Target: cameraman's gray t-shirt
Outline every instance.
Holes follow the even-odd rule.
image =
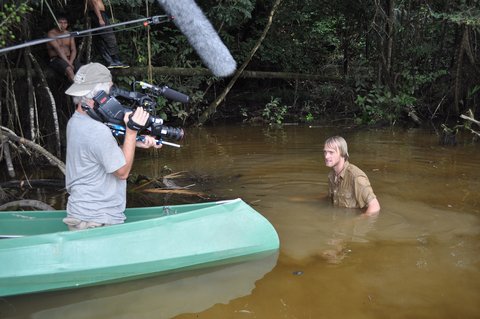
[[[126,181],[116,177],[113,173],[126,163],[124,155],[117,143],[110,130],[106,125],[91,118],[87,115],[75,112],[67,125],[66,185],[66,189],[70,195],[68,199],[67,208],[68,216],[87,221],[92,221],[104,224],[115,224],[122,223],[125,219],[124,211],[126,206]]]

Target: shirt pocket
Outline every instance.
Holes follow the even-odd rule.
[[[342,191],[342,195],[341,193],[342,197],[343,197],[348,200],[352,200],[350,199],[354,198],[353,192],[349,191],[344,191],[343,193]]]
[[[342,191],[341,198],[342,206],[344,206],[348,208],[353,208],[357,206],[355,196],[353,192],[349,191],[344,191],[343,193]]]

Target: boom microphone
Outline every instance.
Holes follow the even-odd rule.
[[[193,0],[157,0],[160,5],[169,15],[173,16],[173,21],[180,30],[187,38],[189,42],[205,64],[215,76],[224,77],[232,75],[236,68],[236,63],[232,56],[210,23],[201,10]]]

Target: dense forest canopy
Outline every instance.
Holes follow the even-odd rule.
[[[149,26],[128,26],[116,29],[116,35],[124,61],[132,66],[128,71],[114,72],[115,83],[128,88],[134,79],[167,85],[190,96],[190,103],[186,105],[158,98],[157,113],[172,123],[183,125],[197,125],[222,120],[245,121],[260,121],[264,123],[341,121],[359,125],[423,125],[432,123],[450,132],[466,128],[476,135],[480,89],[480,0],[429,1],[399,0],[351,1],[293,0],[196,0],[238,63],[238,73],[229,78],[218,78],[207,72],[198,72],[204,65],[183,34],[170,22]],[[2,79],[0,87],[0,121],[4,132],[25,137],[61,154],[65,125],[74,108],[63,93],[69,84],[66,78],[55,77],[47,65],[48,58],[44,44],[24,48],[0,55]],[[55,26],[55,17],[61,14],[68,17],[71,31],[87,30],[90,25],[84,1],[20,0],[5,0],[1,2],[0,22],[0,46],[5,47],[45,37],[48,30]],[[156,1],[124,0],[104,1],[114,22],[122,22],[166,13]],[[101,60],[91,46],[91,36],[75,38],[82,63]]]

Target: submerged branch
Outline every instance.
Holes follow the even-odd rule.
[[[467,112],[468,115],[463,115],[465,114],[460,115],[461,118],[465,120],[469,121],[480,126],[480,121],[476,120],[474,117],[474,115],[471,109],[470,108]],[[464,125],[466,129],[470,131],[470,132],[478,137],[480,137],[480,132],[474,130],[469,126],[471,125]]]
[[[185,189],[159,189],[156,188],[152,189],[147,189],[143,190],[143,192],[150,193],[172,194],[176,194],[189,195],[197,196],[203,198],[208,198],[208,195],[201,192],[194,191]]]
[[[185,171],[179,171],[181,172],[170,173],[160,177],[152,179],[144,176],[138,176],[135,181],[130,182],[139,185],[133,188],[132,187],[132,191],[138,191],[147,193],[168,194],[173,194],[186,195],[197,196],[201,198],[209,198],[209,195],[199,191],[190,190],[190,188],[196,185],[195,183],[185,186],[181,186],[176,184],[172,179],[180,178],[184,178]],[[161,186],[162,183],[164,187]]]
[[[463,114],[459,116],[462,117],[460,118],[467,120],[476,124],[480,126],[480,121],[476,120],[473,116],[473,114],[471,110],[469,110],[468,114],[469,116]]]

